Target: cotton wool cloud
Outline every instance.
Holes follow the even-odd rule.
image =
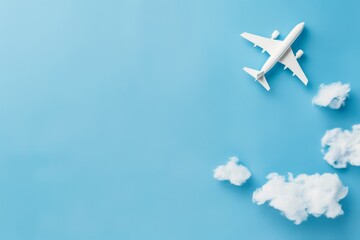
[[[239,159],[236,157],[230,157],[228,162],[226,163],[228,164],[218,166],[215,170],[214,168],[214,173],[213,175],[215,179],[222,181],[227,180],[232,184],[237,185],[235,186],[240,186],[248,180],[251,176],[251,174],[249,170],[244,166],[240,164],[239,163]]]
[[[348,164],[355,166],[360,166],[360,124],[352,125],[352,130],[343,130],[340,128],[336,128],[326,131],[325,135],[321,138],[322,151],[324,155],[324,159],[332,166],[336,168],[346,168]]]
[[[343,214],[343,211],[339,201],[345,197],[348,192],[348,188],[343,185],[337,174],[324,173],[323,175],[317,174],[311,175],[301,174],[294,178],[290,172],[287,177],[287,178],[276,173],[272,173],[267,176],[268,182],[258,189],[253,194],[253,202],[259,205],[269,202],[270,206],[278,210],[288,219],[296,224],[300,224],[307,219],[310,214],[316,217],[323,215],[329,218],[334,218]]]
[[[332,109],[338,109],[345,105],[345,101],[348,97],[350,90],[350,84],[343,84],[340,82],[334,82],[336,83],[326,84],[321,84],[318,92],[316,96],[312,99],[312,103],[316,105],[324,107],[328,107]]]

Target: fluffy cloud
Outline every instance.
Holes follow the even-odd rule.
[[[343,214],[343,210],[338,202],[346,196],[348,191],[348,187],[344,187],[337,174],[326,173],[321,175],[317,174],[311,175],[301,174],[294,178],[290,172],[287,178],[276,173],[272,173],[267,176],[268,182],[258,189],[253,194],[253,201],[259,205],[263,204],[268,201],[270,206],[280,211],[287,218],[296,224],[300,224],[301,222],[306,220],[309,215],[313,215],[317,217],[324,215],[329,218],[334,218]]]
[[[332,83],[327,85],[325,84],[321,84],[319,90],[318,94],[312,99],[312,103],[316,105],[324,107],[328,107],[332,109],[338,109],[342,106],[345,105],[345,101],[349,94],[350,90],[350,85],[348,84],[343,84],[340,82],[335,82],[337,83]]]
[[[218,180],[228,180],[233,184],[239,186],[246,182],[250,177],[251,175],[250,171],[244,166],[239,164],[238,163],[239,159],[236,157],[230,157],[228,163],[225,165],[218,166],[214,171],[214,178]]]
[[[324,159],[331,165],[336,168],[345,168],[348,163],[355,166],[360,166],[360,124],[352,126],[352,131],[347,130],[343,130],[339,128],[335,128],[327,131],[321,140],[322,147],[322,151],[325,155],[324,154]]]

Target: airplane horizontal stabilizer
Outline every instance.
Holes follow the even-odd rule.
[[[270,89],[270,87],[264,75],[261,74],[264,74],[260,71],[245,67],[242,69],[247,72],[247,73],[255,78],[255,80],[257,80],[268,92]],[[260,78],[258,77],[261,76]]]

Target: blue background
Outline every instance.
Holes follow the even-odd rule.
[[[68,239],[358,239],[360,215],[360,168],[353,167],[343,170],[332,169],[322,158],[320,140],[326,130],[336,127],[350,128],[360,119],[359,102],[360,86],[358,73],[360,51],[359,4],[355,1],[250,1],[229,0],[225,1],[187,0],[177,1],[157,0],[105,1],[85,0],[0,0],[0,238],[5,240],[20,239]],[[253,191],[266,182],[265,176],[273,171],[284,174],[337,172],[350,193],[342,202],[345,215],[334,220],[313,217],[298,227],[267,205],[258,206],[251,201]],[[245,31],[269,37],[274,29],[280,30],[282,40],[298,22],[306,22],[304,31],[293,46],[294,52],[301,48],[306,53],[299,61],[310,82],[307,87],[279,65],[266,75],[272,90],[267,92],[241,69],[245,66],[259,69],[268,57],[238,35]],[[349,82],[352,88],[346,107],[338,111],[315,107],[310,103],[320,84],[336,81]],[[214,180],[212,170],[234,155],[253,173],[252,179],[240,188]]]

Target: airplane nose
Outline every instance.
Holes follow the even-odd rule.
[[[305,22],[302,22],[296,25],[297,30],[298,29],[302,31],[303,27],[304,29]]]

